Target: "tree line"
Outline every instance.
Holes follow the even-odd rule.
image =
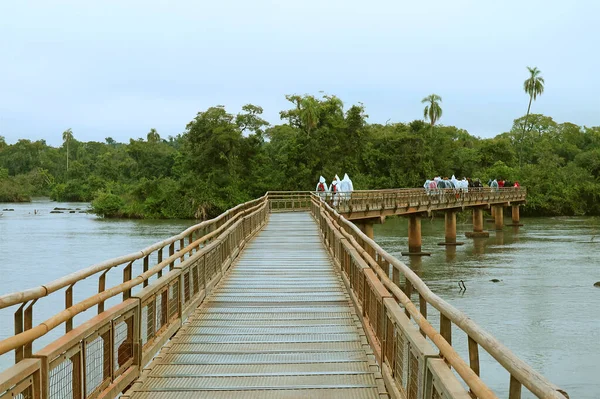
[[[109,217],[154,218],[206,218],[214,216],[239,203],[262,195],[268,190],[312,190],[321,174],[329,181],[337,174],[349,173],[356,189],[376,189],[406,187],[421,187],[425,179],[435,175],[480,178],[483,182],[495,178],[517,180],[530,191],[524,213],[531,215],[600,215],[600,127],[583,127],[570,123],[558,123],[548,116],[528,113],[514,121],[511,130],[490,138],[479,138],[458,127],[440,125],[441,97],[434,94],[425,98],[424,120],[385,124],[369,123],[364,105],[360,103],[345,107],[341,99],[333,95],[288,95],[289,107],[279,113],[283,123],[272,125],[262,118],[262,107],[246,104],[238,114],[228,112],[224,106],[214,106],[198,113],[181,134],[164,139],[154,128],[144,137],[121,144],[109,137],[103,142],[81,142],[71,130],[64,131],[62,147],[51,147],[43,141],[20,140],[10,146],[0,136],[0,201],[27,201],[33,196],[47,195],[57,201],[92,201],[94,212]],[[532,101],[543,92],[543,78],[540,89],[539,70],[530,68],[533,84],[525,82],[524,88]]]

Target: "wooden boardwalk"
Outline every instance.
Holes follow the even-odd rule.
[[[126,395],[133,399],[183,399],[204,397],[219,398],[387,398],[379,369],[343,282],[320,240],[318,226],[308,213],[272,213],[268,224],[246,247],[240,257],[209,296],[190,318]]]

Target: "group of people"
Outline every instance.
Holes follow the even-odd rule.
[[[512,187],[519,188],[520,186],[519,182],[517,181],[512,182],[501,178],[499,179],[493,179],[495,180],[490,179],[488,182],[488,186],[494,188],[503,188]]]
[[[439,176],[426,180],[423,186],[428,194],[437,193],[437,189],[454,189],[460,192],[468,192],[470,188],[477,190],[483,188],[484,186],[479,178],[473,179],[464,177],[459,181],[453,174],[451,178],[446,177],[442,178]],[[488,180],[487,185],[493,189],[509,187],[520,187],[519,181],[512,182],[502,179]]]
[[[320,197],[329,202],[336,208],[341,201],[350,199],[351,194],[353,190],[353,184],[347,173],[341,181],[337,174],[336,174],[330,186],[327,186],[326,179],[321,175],[315,191],[320,195]]]

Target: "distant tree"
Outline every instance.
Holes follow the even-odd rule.
[[[117,143],[116,142],[112,137],[109,137],[105,138],[105,141],[108,145],[113,146]]]
[[[315,127],[316,128],[319,122],[319,101],[312,96],[305,96],[300,103],[300,118],[305,129],[309,137],[311,132]]]
[[[67,154],[66,163],[66,167],[68,173],[69,167],[69,144],[70,142],[73,138],[73,133],[71,128],[70,128],[63,132],[62,137],[63,141],[66,145]]]
[[[439,104],[442,100],[441,97],[435,94],[432,94],[424,98],[420,101],[427,104],[424,110],[424,119],[429,121],[432,131],[436,122],[441,118],[442,114],[442,110]]]
[[[544,78],[540,76],[541,72],[537,67],[527,67],[530,74],[529,78],[524,81],[523,87],[524,91],[528,94],[530,98],[526,115],[522,131],[522,136],[521,140],[524,138],[531,107],[532,101],[537,99],[537,96],[539,96],[543,93],[544,89]],[[521,150],[519,150],[519,166],[521,166]]]
[[[247,104],[242,107],[243,112],[238,114],[235,118],[235,122],[241,130],[242,133],[248,130],[258,135],[262,135],[264,127],[268,127],[270,124],[259,116],[263,113],[263,108],[252,104]]]
[[[152,128],[148,134],[147,135],[147,141],[150,143],[156,143],[160,142],[160,136],[156,129]]]

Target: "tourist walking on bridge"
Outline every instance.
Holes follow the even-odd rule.
[[[344,177],[340,183],[339,186],[342,198],[346,201],[350,199],[352,191],[353,191],[353,184],[348,175],[344,173]]]
[[[339,182],[339,177],[336,175],[330,186],[329,191],[331,194],[331,204],[336,208],[339,202],[339,193],[340,189],[339,185],[340,181]]]
[[[495,178],[493,181],[489,182],[489,186],[490,186],[492,191],[497,191],[499,186],[499,184],[497,180]]]
[[[321,175],[318,184],[317,182],[316,190],[321,199],[326,199],[327,193],[329,191],[326,182],[325,178]]]

